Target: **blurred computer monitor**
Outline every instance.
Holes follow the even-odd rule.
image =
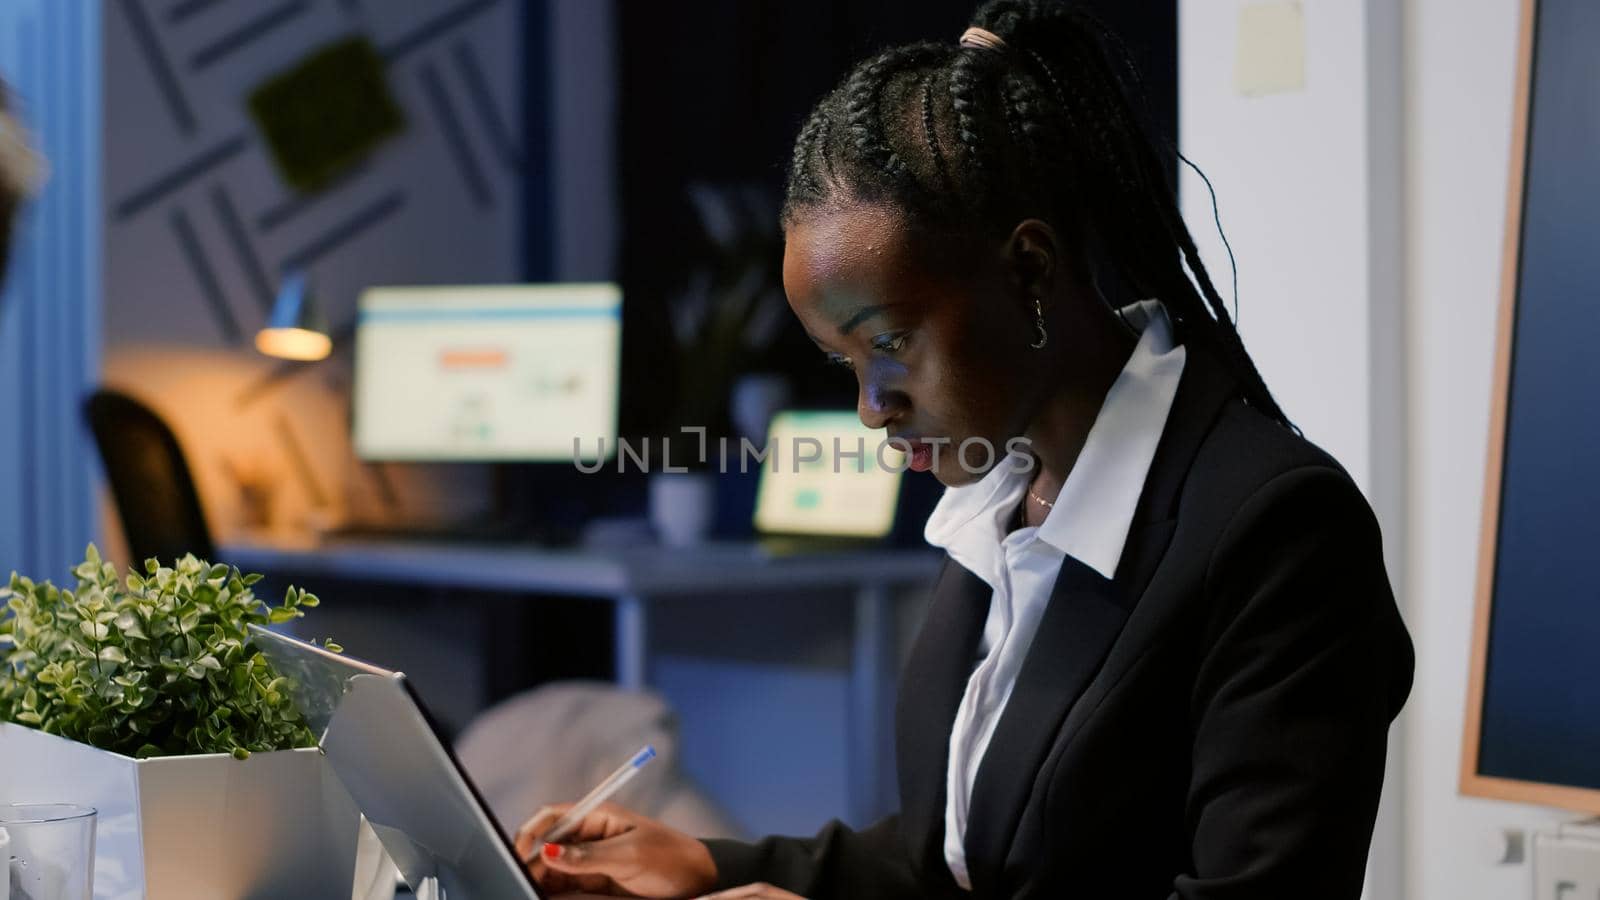
[[[608,454],[616,446],[621,324],[621,291],[613,284],[372,287],[359,297],[353,397],[353,441],[359,458],[376,461],[480,461],[569,462],[575,458],[586,460],[598,459],[601,438]]]
[[[756,530],[764,535],[811,536],[820,538],[875,539],[887,536],[893,527],[901,478],[906,464],[903,452],[884,446],[885,432],[864,427],[854,411],[784,411],[775,415],[769,427],[766,461],[762,464],[754,519]]]

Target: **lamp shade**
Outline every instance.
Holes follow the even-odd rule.
[[[301,271],[291,271],[284,276],[267,325],[256,334],[256,347],[263,354],[279,358],[300,361],[314,361],[326,358],[333,347],[325,320],[321,316],[305,273]]]

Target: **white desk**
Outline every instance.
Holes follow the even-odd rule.
[[[850,791],[863,821],[894,806],[894,789],[887,765],[892,756],[892,713],[897,664],[893,587],[931,585],[942,556],[928,549],[883,549],[769,557],[749,543],[710,544],[688,550],[646,546],[612,549],[549,549],[524,546],[400,541],[356,540],[327,543],[239,543],[219,547],[219,560],[245,570],[277,575],[535,594],[547,593],[608,599],[616,606],[614,641],[618,683],[635,690],[649,684],[647,628],[651,606],[693,596],[832,589],[851,591],[855,602],[850,677]]]

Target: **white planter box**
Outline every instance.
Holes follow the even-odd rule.
[[[361,820],[356,807],[318,749],[258,753],[243,761],[222,754],[137,760],[0,721],[0,803],[59,802],[92,806],[98,810],[95,897],[99,900],[219,900],[223,898],[278,898],[351,900]]]

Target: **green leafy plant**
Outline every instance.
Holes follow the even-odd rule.
[[[288,679],[278,674],[251,641],[248,625],[288,622],[319,603],[317,596],[291,586],[282,604],[274,607],[258,599],[250,589],[261,577],[186,556],[169,568],[149,559],[143,575],[131,572],[123,580],[92,544],[75,571],[77,590],[65,590],[12,573],[9,588],[0,591],[9,615],[0,610],[0,718],[114,752],[140,757],[228,752],[241,760],[253,752],[316,746],[316,738],[291,700]]]

